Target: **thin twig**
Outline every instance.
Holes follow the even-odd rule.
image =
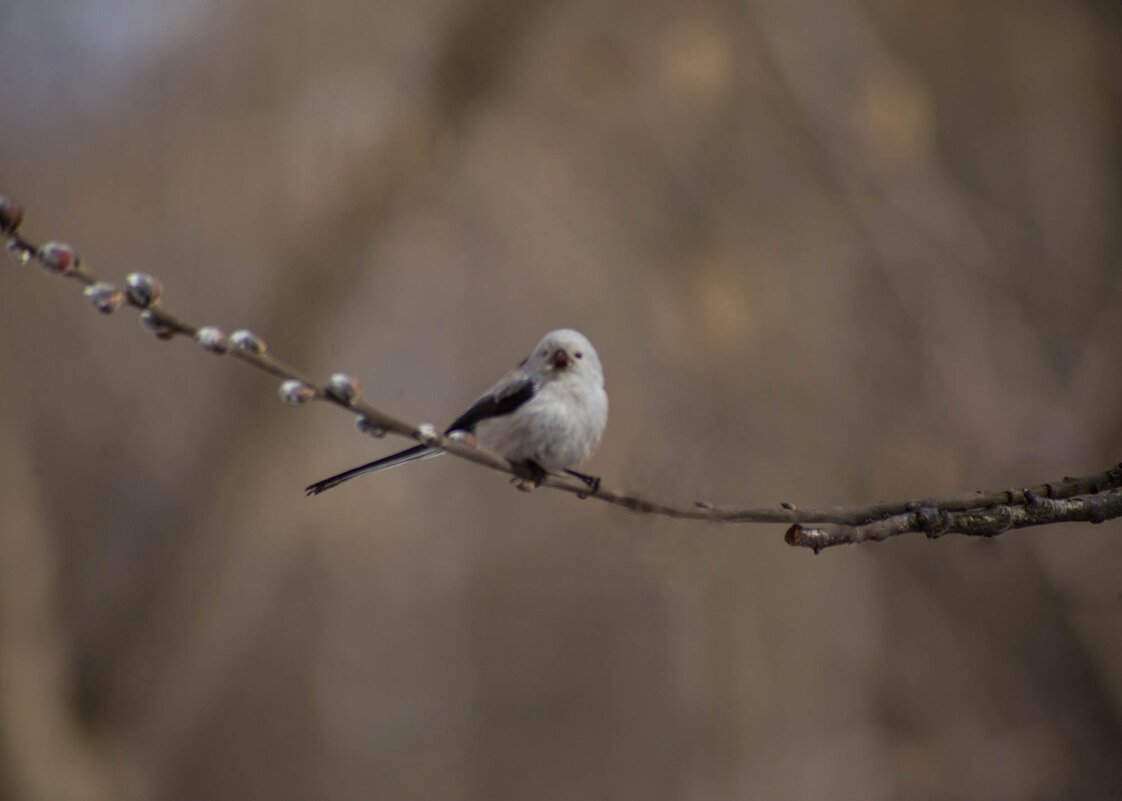
[[[906,533],[923,533],[931,539],[952,533],[990,538],[1009,530],[1063,522],[1099,523],[1122,516],[1122,463],[1100,472],[1082,477],[1069,477],[1033,486],[855,506],[800,508],[787,502],[773,507],[719,507],[699,500],[686,507],[652,500],[601,485],[593,492],[585,482],[565,474],[547,473],[541,486],[599,500],[637,512],[674,518],[726,523],[789,524],[785,539],[788,544],[819,550],[838,545],[883,540]],[[356,413],[359,430],[378,437],[390,432],[439,449],[479,465],[522,479],[533,477],[528,469],[454,436],[444,436],[431,424],[416,425],[390,415],[362,400],[357,379],[338,373],[321,385],[275,358],[261,338],[243,329],[228,336],[218,328],[195,326],[162,305],[160,283],[150,275],[134,272],[127,277],[125,291],[100,280],[69,245],[53,242],[38,246],[18,233],[24,210],[15,202],[0,196],[0,233],[6,238],[8,251],[19,265],[38,262],[46,271],[79,281],[86,286],[85,295],[102,312],[111,313],[124,304],[140,310],[142,323],[161,339],[188,336],[213,354],[226,354],[282,380],[281,399],[299,405],[314,400],[324,401]]]

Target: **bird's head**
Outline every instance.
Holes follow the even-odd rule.
[[[602,370],[598,355],[589,340],[579,332],[569,329],[560,329],[547,334],[538,345],[527,361],[527,367],[535,374],[549,380],[580,376],[597,380],[602,382]]]

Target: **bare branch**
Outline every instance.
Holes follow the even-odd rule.
[[[565,474],[547,473],[541,486],[599,500],[637,512],[674,518],[726,523],[790,524],[785,537],[786,543],[818,551],[838,545],[883,540],[906,533],[922,533],[931,539],[954,533],[970,536],[993,537],[1009,530],[1065,522],[1099,523],[1122,516],[1122,463],[1083,477],[1069,477],[1027,488],[1013,488],[867,505],[803,508],[787,503],[772,507],[718,507],[700,500],[686,506],[663,503],[601,485],[593,492],[585,482]],[[0,197],[0,232],[7,240],[7,250],[18,265],[36,262],[49,272],[79,281],[86,286],[85,295],[98,310],[107,314],[126,304],[140,311],[141,322],[162,340],[186,335],[212,354],[226,354],[282,380],[280,396],[287,403],[298,405],[317,399],[357,413],[357,429],[378,438],[390,432],[442,450],[476,464],[525,480],[534,477],[527,468],[453,436],[444,436],[431,424],[414,425],[364,402],[357,380],[340,372],[321,385],[275,358],[260,337],[243,329],[228,335],[213,326],[195,326],[162,305],[160,283],[150,275],[134,272],[127,277],[124,291],[99,279],[69,245],[53,241],[39,247],[18,233],[24,209],[12,200]]]
[[[922,532],[931,539],[954,533],[970,536],[993,537],[1012,529],[1066,522],[1100,523],[1122,516],[1122,491],[1114,490],[1067,498],[1042,497],[1030,489],[1023,492],[1024,502],[958,510],[939,505],[937,498],[913,511],[855,526],[837,525],[810,528],[800,522],[788,528],[785,539],[789,544],[812,548],[817,551],[834,545],[884,540],[902,534]],[[1121,464],[1101,475],[1122,475]],[[1021,495],[1020,491],[1009,491],[1010,496]]]

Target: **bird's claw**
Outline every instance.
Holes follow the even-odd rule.
[[[589,487],[589,492],[585,493],[578,493],[578,497],[583,499],[595,494],[599,491],[601,483],[600,477],[588,475],[571,469],[566,469],[565,472],[583,481]]]
[[[546,477],[547,473],[540,465],[533,461],[526,461],[520,465],[528,475],[520,476],[516,476],[511,479],[511,483],[517,487],[520,491],[529,492],[538,487],[542,484]]]

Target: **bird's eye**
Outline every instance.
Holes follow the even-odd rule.
[[[582,359],[583,357],[583,353],[581,352],[575,352],[574,355],[576,359]]]

